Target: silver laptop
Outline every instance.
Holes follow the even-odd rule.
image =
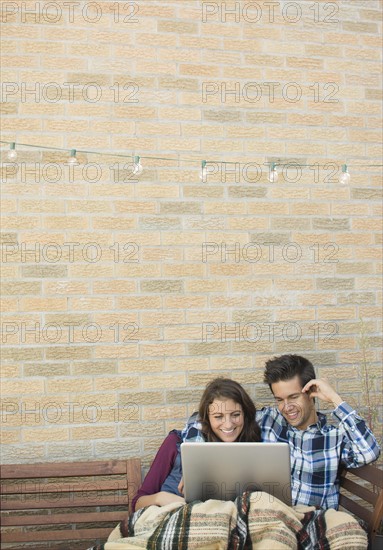
[[[289,444],[285,443],[260,443],[186,442],[181,445],[181,453],[184,487],[184,496],[187,503],[196,500],[206,501],[210,499],[227,500],[233,500],[244,491],[263,491],[269,493],[271,501],[275,498],[282,500],[287,505],[291,506],[291,481]]]

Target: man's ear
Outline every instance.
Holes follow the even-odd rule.
[[[315,397],[311,395],[313,394],[314,388],[312,387],[310,387],[307,392],[306,392],[310,400],[312,400],[313,403],[315,403]]]

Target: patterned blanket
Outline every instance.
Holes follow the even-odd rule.
[[[174,503],[162,507],[150,506],[139,510],[115,528],[105,543],[88,550],[135,550],[139,549],[160,550],[224,550],[292,550],[367,550],[367,536],[353,517],[346,513],[333,510],[317,510],[313,507],[299,506],[292,508],[263,492],[245,493],[234,501],[209,500],[204,502],[197,501],[187,504]]]

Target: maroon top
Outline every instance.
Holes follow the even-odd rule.
[[[132,500],[132,510],[134,513],[137,500],[142,496],[151,495],[160,491],[162,485],[171,471],[175,460],[178,454],[177,443],[179,440],[177,433],[173,431],[169,433],[161,445],[145,478],[141,486]]]

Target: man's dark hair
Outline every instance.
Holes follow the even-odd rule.
[[[272,384],[281,381],[286,381],[298,376],[302,388],[311,380],[316,377],[313,365],[308,359],[298,355],[290,355],[286,354],[269,360],[266,363],[264,374],[264,382],[268,384],[270,388]]]

